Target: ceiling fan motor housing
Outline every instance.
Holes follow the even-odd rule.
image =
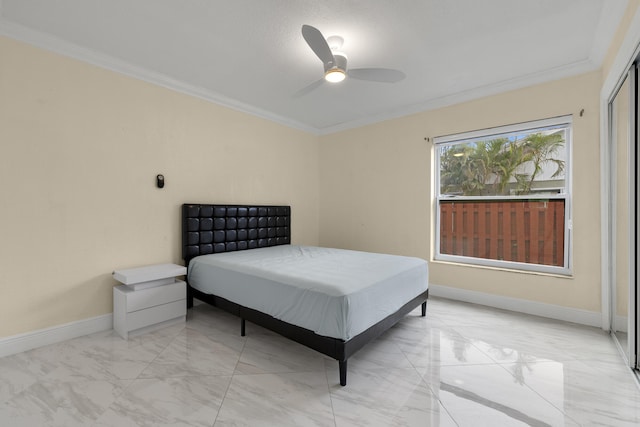
[[[325,64],[325,73],[331,69],[334,68],[338,68],[346,72],[347,66],[347,58],[345,54],[341,52],[333,52],[334,59],[334,63],[332,67],[330,64]]]

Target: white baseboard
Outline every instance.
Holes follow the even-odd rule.
[[[602,327],[601,313],[514,298],[461,289],[452,287],[430,284],[429,289],[431,296],[440,297],[524,313],[591,326]],[[6,356],[90,334],[112,329],[113,325],[113,314],[104,315],[8,337],[0,338],[0,357]]]
[[[430,296],[433,296],[477,304],[554,319],[602,328],[602,313],[543,303],[527,300],[491,294],[440,285],[429,284],[429,288]]]
[[[113,328],[113,314],[110,313],[105,315],[38,330],[8,337],[0,338],[0,357],[18,353],[47,345],[56,343],[86,335],[111,329]]]

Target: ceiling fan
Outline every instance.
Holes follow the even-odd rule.
[[[342,46],[343,40],[340,36],[332,36],[326,39],[318,29],[309,25],[302,25],[302,35],[309,46],[323,63],[324,69],[324,77],[314,82],[296,93],[297,97],[310,92],[320,86],[325,81],[332,83],[337,83],[343,81],[346,77],[363,80],[385,83],[393,83],[401,81],[406,77],[404,73],[398,70],[385,68],[365,68],[347,69],[347,56],[339,50]]]

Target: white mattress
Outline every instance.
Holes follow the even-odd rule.
[[[428,289],[427,261],[417,258],[328,248],[286,245],[200,256],[191,260],[188,270],[188,281],[191,286],[205,293],[219,296],[243,306],[263,312],[283,321],[311,330],[319,335],[348,340],[394,312]]]

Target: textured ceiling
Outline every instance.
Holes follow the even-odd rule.
[[[0,0],[0,33],[48,49],[314,133],[331,132],[549,80],[598,69],[628,2],[619,0],[352,0],[228,0]],[[381,67],[402,70],[408,77],[399,83],[379,83],[350,79],[338,84],[325,83],[304,96],[295,96],[301,89],[323,77],[322,63],[305,43],[300,31],[303,24],[315,25],[325,36],[342,35],[350,68]]]

